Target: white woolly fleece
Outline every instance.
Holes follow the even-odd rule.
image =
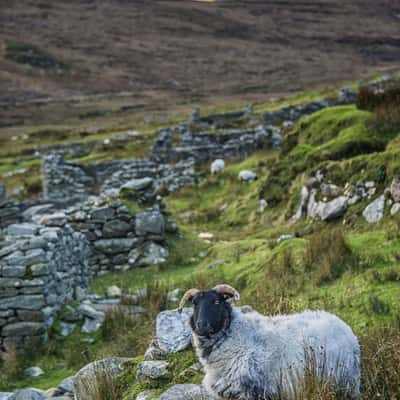
[[[339,388],[346,389],[353,398],[359,398],[360,374],[360,347],[357,339],[348,325],[334,315],[321,311],[308,311],[298,314],[267,317],[253,311],[244,314],[239,308],[232,307],[232,322],[225,335],[217,334],[209,339],[199,338],[193,331],[193,339],[197,354],[205,369],[206,374],[203,383],[210,392],[222,399],[252,400],[262,398],[272,398],[279,393],[285,393],[288,398],[295,398],[299,387],[299,380],[303,377],[305,366],[317,371],[320,378],[326,378]],[[204,348],[212,348],[208,355]]]

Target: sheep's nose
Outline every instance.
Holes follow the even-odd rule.
[[[210,331],[211,327],[209,323],[202,320],[199,320],[196,324],[197,331],[200,333],[208,333]]]

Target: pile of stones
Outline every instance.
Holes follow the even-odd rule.
[[[343,216],[349,207],[361,201],[373,201],[368,204],[363,211],[362,214],[366,221],[370,223],[379,222],[384,216],[385,209],[387,206],[390,215],[394,215],[400,211],[400,179],[394,178],[389,188],[386,188],[382,194],[378,194],[378,186],[374,181],[358,182],[354,185],[348,183],[343,187],[330,183],[326,183],[324,175],[320,170],[315,175],[307,180],[306,184],[301,189],[300,198],[300,202],[296,212],[291,219],[293,221],[298,221],[304,216],[309,218],[318,219],[325,221],[331,220]]]

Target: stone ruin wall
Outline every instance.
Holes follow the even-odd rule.
[[[45,340],[47,330],[52,324],[56,311],[68,302],[74,299],[78,300],[86,296],[91,275],[89,263],[89,245],[84,235],[67,227],[50,227],[42,225],[22,223],[9,225],[5,230],[5,234],[0,243],[0,348],[4,349],[14,345],[17,349],[29,347],[32,343],[36,344]]]

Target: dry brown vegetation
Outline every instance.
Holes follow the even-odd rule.
[[[3,127],[36,123],[59,123],[74,119],[80,121],[97,121],[104,117],[124,118],[145,111],[176,109],[180,105],[223,101],[231,103],[263,99],[270,96],[358,78],[366,74],[398,65],[400,61],[399,3],[389,0],[368,1],[364,0],[346,1],[323,0],[313,1],[281,0],[268,1],[250,0],[218,0],[212,3],[187,0],[81,1],[36,1],[24,0],[11,2],[2,0],[0,6],[0,115]]]

